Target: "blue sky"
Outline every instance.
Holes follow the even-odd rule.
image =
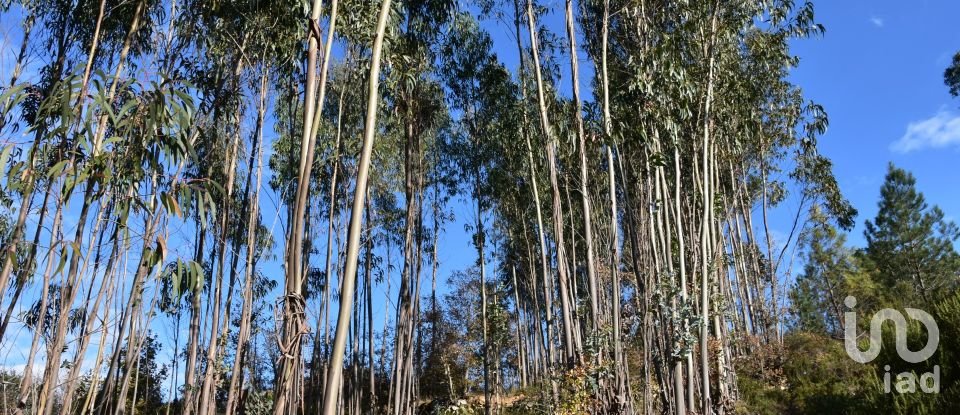
[[[875,217],[879,192],[889,161],[912,172],[929,203],[939,205],[948,217],[960,220],[960,194],[957,186],[960,181],[960,100],[951,98],[943,81],[943,73],[954,53],[960,50],[960,2],[953,0],[883,1],[846,0],[816,2],[816,19],[827,27],[823,38],[796,41],[792,51],[801,58],[800,66],[791,74],[792,80],[803,88],[807,97],[824,105],[830,117],[829,129],[819,142],[821,151],[834,161],[835,172],[843,192],[860,212],[857,228],[849,235],[853,245],[863,245],[863,221]]]

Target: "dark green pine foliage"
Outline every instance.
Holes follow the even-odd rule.
[[[948,86],[950,94],[955,97],[960,96],[960,51],[953,56],[952,63],[945,71],[944,76],[944,83]]]
[[[881,198],[878,204],[879,210],[875,219],[866,223],[865,237],[867,241],[866,255],[876,267],[877,281],[891,288],[912,287],[914,290],[896,290],[904,295],[912,291],[924,302],[935,300],[956,287],[957,280],[960,275],[960,259],[953,245],[960,235],[957,226],[952,222],[944,219],[944,213],[936,206],[928,206],[922,193],[916,191],[916,180],[911,173],[890,164],[885,182],[881,188]],[[909,301],[910,297],[906,295],[903,300]]]

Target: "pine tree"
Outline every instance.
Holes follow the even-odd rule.
[[[948,86],[950,94],[955,97],[960,96],[960,51],[953,56],[951,67],[950,66],[946,69],[944,75],[944,83]]]
[[[921,192],[915,190],[916,180],[912,174],[891,164],[882,187],[878,213],[874,220],[866,222],[865,236],[868,244],[866,251],[867,256],[876,266],[878,281],[886,286],[894,288],[902,284],[912,284],[920,298],[925,301],[930,301],[955,286],[960,270],[960,258],[952,245],[960,236],[960,232],[955,224],[944,219],[944,213],[936,206],[930,207]]]

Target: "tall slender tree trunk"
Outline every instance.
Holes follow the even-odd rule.
[[[189,326],[187,356],[184,381],[183,404],[183,411],[185,415],[190,415],[196,408],[196,375],[197,359],[199,352],[199,337],[201,329],[201,294],[203,290],[203,281],[198,278],[193,281],[191,289],[191,317]],[[206,237],[206,222],[205,218],[198,219],[197,246],[194,257],[195,262],[202,263],[202,258]]]
[[[301,337],[306,330],[304,321],[305,305],[301,292],[303,283],[302,266],[301,261],[304,230],[304,219],[308,201],[316,137],[325,97],[327,72],[329,64],[333,38],[336,30],[337,0],[331,2],[330,23],[323,53],[319,84],[319,98],[317,94],[316,66],[320,34],[319,21],[322,10],[322,0],[314,0],[308,25],[307,81],[305,89],[304,120],[297,191],[294,206],[286,256],[286,279],[284,308],[283,349],[284,358],[281,363],[273,412],[277,415],[295,411],[300,404],[294,401],[295,386],[300,376],[296,369],[300,366],[301,346]]]
[[[227,157],[225,193],[223,206],[220,210],[221,218],[219,227],[220,231],[217,258],[217,270],[214,277],[210,322],[210,333],[206,359],[207,364],[202,385],[199,406],[199,415],[206,415],[212,410],[211,406],[215,388],[214,380],[220,370],[217,357],[219,345],[222,289],[227,247],[230,243],[230,222],[236,173],[236,165],[239,157],[240,141],[240,115],[238,110],[235,116],[235,131]],[[242,74],[244,65],[244,58],[238,56],[233,75],[235,80]],[[229,325],[230,321],[225,321],[224,325]]]
[[[334,415],[338,399],[346,337],[352,308],[352,294],[355,285],[359,250],[360,235],[362,231],[362,217],[365,200],[373,144],[376,132],[376,125],[379,94],[380,60],[387,23],[390,13],[391,0],[383,0],[379,14],[375,39],[373,43],[366,114],[360,161],[358,165],[357,176],[349,230],[345,269],[341,293],[341,301],[330,366],[325,389],[323,411],[323,415]],[[282,411],[275,414],[280,415]]]
[[[483,211],[480,190],[480,180],[479,168],[476,168],[474,179],[476,206],[476,225],[477,229],[474,239],[478,255],[478,262],[480,274],[480,280],[482,335],[482,356],[484,391],[484,413],[488,415],[492,414],[492,408],[490,383],[490,364],[489,359],[490,355],[489,346],[487,306],[486,272],[485,249],[484,245],[485,235],[483,219]]]
[[[544,298],[546,310],[546,323],[547,339],[552,339],[553,321],[552,316],[553,312],[552,297],[548,282],[551,278],[550,267],[547,258],[547,247],[544,232],[544,225],[536,171],[536,166],[528,129],[527,110],[526,79],[523,59],[520,59],[520,78],[522,102],[521,110],[522,114],[521,134],[524,138],[526,146],[529,171],[537,222],[537,231],[539,254],[542,276],[544,283]],[[515,0],[515,28],[519,56],[525,55],[522,45],[520,23],[521,17],[520,0]],[[548,341],[547,345],[550,365],[555,362],[555,354],[552,341]]]
[[[18,280],[15,289],[0,326],[0,340],[2,340],[20,297],[23,291],[28,284],[30,277],[29,273],[33,272],[37,249],[40,242],[41,232],[44,228],[44,224],[47,214],[49,198],[53,190],[53,185],[50,183],[45,193],[39,214],[39,220],[35,230],[32,244],[30,245],[27,257],[27,263],[17,276]]]
[[[15,414],[20,415],[24,413],[34,388],[33,383],[33,365],[39,345],[40,337],[45,331],[47,309],[54,259],[53,255],[55,246],[51,246],[43,276],[42,287],[38,320],[35,325],[31,345],[26,364],[19,388],[20,393],[17,402]],[[62,211],[63,205],[62,200],[57,200],[50,238],[55,241],[60,239]],[[37,408],[34,404],[32,407]]]
[[[333,251],[334,221],[336,215],[337,221],[337,229],[340,229],[340,221],[338,211],[337,191],[340,162],[340,152],[344,95],[347,87],[343,87],[339,96],[338,105],[337,125],[334,146],[334,155],[332,163],[332,173],[330,182],[329,205],[325,263],[325,280],[323,298],[323,311],[319,313],[322,317],[323,334],[322,339],[324,347],[329,347],[329,312],[331,301],[333,266]],[[317,360],[323,361],[323,378],[317,380],[319,384],[317,389],[322,392],[326,378],[329,362],[325,360],[326,356],[319,351],[321,345],[318,331],[314,353]],[[320,325],[318,320],[318,330]]]
[[[67,415],[71,413],[73,403],[73,395],[77,387],[79,374],[86,351],[91,339],[93,330],[99,311],[100,305],[103,301],[110,286],[110,280],[108,276],[113,274],[114,264],[117,258],[119,246],[121,223],[114,225],[114,230],[111,237],[113,242],[112,246],[105,269],[106,271],[96,298],[92,307],[87,313],[88,317],[80,337],[80,344],[77,349],[70,372],[67,379],[66,391],[64,395],[63,405],[60,414]],[[97,266],[96,265],[93,272],[94,278],[97,273]],[[95,281],[91,281],[91,290],[95,282]]]
[[[228,392],[226,407],[226,415],[232,415],[236,409],[240,388],[240,375],[243,369],[246,344],[249,340],[252,314],[254,265],[256,253],[259,213],[259,194],[261,182],[262,163],[262,146],[263,126],[266,114],[266,106],[268,91],[268,71],[264,68],[261,78],[260,93],[256,129],[254,136],[254,141],[251,145],[252,154],[250,159],[252,168],[253,160],[257,159],[256,176],[256,183],[252,189],[248,189],[248,211],[246,245],[247,249],[246,257],[243,299],[236,352]]]
[[[535,76],[538,94],[538,103],[541,125],[547,140],[547,162],[549,169],[552,192],[554,232],[559,278],[563,325],[564,345],[564,359],[567,365],[571,365],[576,357],[574,346],[573,321],[571,311],[571,301],[569,297],[569,281],[567,273],[564,251],[563,224],[561,198],[557,176],[556,161],[556,142],[548,114],[540,61],[535,19],[532,0],[527,0],[527,10],[528,28],[533,56]]]
[[[367,227],[366,238],[365,279],[365,294],[367,306],[366,323],[368,332],[367,335],[367,350],[369,374],[369,412],[375,412],[378,408],[377,404],[376,383],[376,370],[374,366],[374,355],[375,351],[374,344],[373,313],[372,309],[373,305],[372,295],[373,249],[373,231],[371,209],[370,204],[365,205],[365,212]]]
[[[713,210],[712,167],[714,154],[712,152],[713,143],[710,133],[714,82],[715,42],[717,26],[717,14],[720,10],[714,10],[712,17],[710,43],[708,47],[709,60],[708,65],[708,73],[703,122],[703,148],[702,165],[704,170],[702,186],[703,196],[702,201],[703,205],[701,223],[700,259],[701,271],[701,314],[704,320],[701,324],[700,342],[701,374],[702,387],[701,394],[701,409],[704,414],[712,413],[710,390],[709,350],[708,346],[709,326],[707,322],[710,308],[710,274],[712,239],[711,229],[713,221],[712,214]]]
[[[595,335],[601,323],[598,302],[598,284],[596,276],[591,210],[588,188],[587,157],[587,145],[584,128],[582,101],[580,95],[578,53],[576,41],[576,28],[573,10],[573,0],[566,0],[565,5],[566,25],[569,47],[571,74],[571,81],[575,113],[575,129],[579,145],[579,159],[580,187],[586,254],[586,273],[587,273],[591,312],[591,333]],[[602,358],[602,350],[597,353],[598,358]]]

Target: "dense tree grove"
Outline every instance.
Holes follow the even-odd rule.
[[[960,257],[953,248],[960,231],[916,190],[913,175],[891,165],[876,218],[866,221],[866,249],[847,247],[843,233],[855,225],[856,211],[840,192],[830,160],[818,152],[818,137],[827,129],[827,112],[787,79],[798,62],[789,43],[822,33],[811,4],[785,0],[565,0],[564,4],[523,0],[242,1],[238,0],[0,0],[4,22],[16,22],[16,44],[0,90],[0,352],[3,414],[449,414],[716,413],[933,412],[960,401],[958,339]],[[887,350],[868,366],[843,356],[844,297],[856,295],[859,311],[925,305],[941,323],[941,347],[933,361],[908,366]],[[879,394],[885,363],[897,371],[942,369],[941,395]],[[454,252],[475,262],[449,273],[441,262]],[[470,246],[442,242],[462,227]],[[945,76],[957,94],[956,64]],[[787,217],[787,229],[774,230],[775,217]],[[922,345],[922,330],[913,328],[909,340]]]

